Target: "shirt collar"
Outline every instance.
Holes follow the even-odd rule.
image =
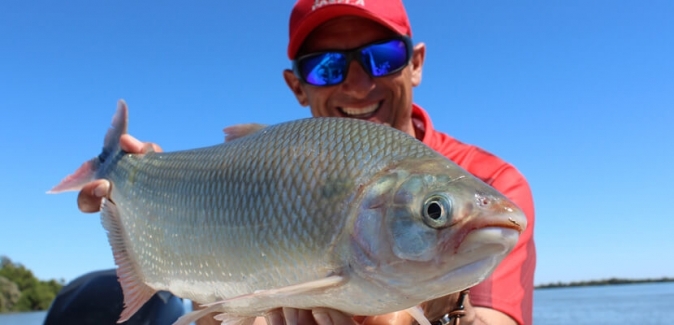
[[[434,130],[429,116],[427,112],[417,104],[413,104],[412,111],[412,121],[416,136],[416,138],[426,144],[429,141]]]

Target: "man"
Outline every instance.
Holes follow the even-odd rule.
[[[299,0],[294,6],[290,19],[290,37],[288,55],[294,67],[283,72],[284,79],[300,105],[309,107],[314,117],[337,116],[357,118],[388,125],[406,132],[447,157],[507,196],[525,212],[529,225],[514,250],[484,282],[470,289],[469,295],[458,293],[428,302],[423,306],[427,317],[432,321],[443,319],[460,320],[460,324],[532,324],[533,275],[535,266],[535,249],[533,239],[534,214],[531,193],[527,182],[515,168],[496,157],[474,146],[464,144],[449,136],[434,129],[426,112],[412,102],[412,89],[420,84],[426,48],[422,42],[415,45],[410,42],[411,28],[401,0],[345,0],[341,1]],[[320,309],[309,311],[285,309],[271,312],[267,317],[268,322],[274,324],[316,323],[323,324],[354,324],[359,321],[368,324],[411,324],[415,321],[404,312],[365,318],[346,315],[334,310]],[[107,194],[110,185],[105,181],[96,181],[85,186],[78,197],[79,208],[85,212],[97,211],[102,197]],[[125,151],[142,153],[144,144],[126,135],[122,140]]]

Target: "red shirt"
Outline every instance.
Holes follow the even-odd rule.
[[[472,305],[491,308],[502,312],[510,316],[520,324],[532,324],[533,279],[536,261],[536,254],[533,236],[534,222],[534,209],[532,195],[528,183],[515,167],[495,156],[475,146],[462,143],[448,135],[435,130],[427,113],[420,107],[415,104],[413,108],[413,121],[417,136],[427,145],[456,163],[469,172],[502,193],[521,208],[525,214],[528,222],[526,229],[521,235],[518,242],[513,250],[487,279],[471,289],[469,298]]]

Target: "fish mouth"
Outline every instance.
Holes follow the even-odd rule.
[[[502,259],[513,249],[519,238],[519,233],[518,229],[498,227],[486,227],[474,230],[467,234],[451,259],[444,261],[445,264],[451,263],[457,265],[457,267],[448,272],[441,275],[437,280],[441,282],[452,283],[457,283],[457,290],[462,290],[462,286],[468,287],[477,284],[486,278],[495,268]],[[438,261],[441,266],[443,262]]]
[[[445,289],[451,290],[451,292],[457,292],[473,286],[481,282],[491,274],[501,259],[497,256],[487,256],[461,266],[435,279],[433,282],[449,286]]]
[[[508,227],[484,227],[472,231],[465,236],[456,251],[456,253],[461,255],[474,254],[480,255],[485,254],[492,254],[500,251],[504,254],[510,251],[515,245],[519,237],[519,229],[516,229]]]
[[[367,106],[361,107],[349,107],[345,106],[337,108],[340,113],[345,117],[355,118],[362,119],[368,119],[376,115],[382,105],[383,101],[380,101],[373,104]]]

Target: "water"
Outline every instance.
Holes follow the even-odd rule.
[[[0,325],[43,325],[45,319],[48,311],[40,311],[38,312],[10,313],[11,314],[0,314]],[[184,302],[185,311],[188,312],[192,310],[190,301],[186,300]],[[191,325],[195,325],[192,322]]]
[[[42,325],[46,316],[47,311],[42,311],[38,312],[13,313],[7,314],[0,314],[0,325]]]
[[[536,290],[534,294],[534,325],[551,325],[566,324],[581,325],[622,324],[651,324],[655,325],[664,324],[674,324],[674,283],[653,283],[588,287],[560,288]]]
[[[589,287],[563,288],[536,290],[534,294],[534,325],[582,325],[623,324],[666,325],[674,324],[674,283],[652,283],[646,284],[620,285]],[[47,312],[33,312],[29,313],[0,314],[0,325],[42,325]]]

